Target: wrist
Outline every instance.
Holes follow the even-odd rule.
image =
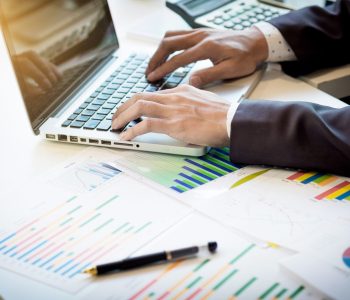
[[[250,28],[246,30],[245,30],[250,39],[250,51],[252,56],[256,63],[256,65],[258,65],[266,61],[268,57],[269,50],[268,45],[266,39],[264,35],[257,27],[254,26]]]

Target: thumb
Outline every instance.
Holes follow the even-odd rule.
[[[220,64],[194,72],[191,76],[189,80],[190,85],[191,85],[198,88],[206,85],[215,81],[225,79],[227,78],[227,67],[225,63],[220,63]]]

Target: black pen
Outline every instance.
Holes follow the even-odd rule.
[[[217,242],[208,242],[208,244],[203,246],[196,246],[179,249],[171,251],[165,251],[157,253],[140,256],[139,257],[129,258],[116,262],[109,263],[95,266],[89,269],[84,270],[83,273],[94,275],[100,275],[105,274],[110,272],[114,272],[128,270],[144,266],[161,262],[165,262],[172,261],[182,258],[189,257],[196,255],[199,251],[203,249],[207,249],[210,253],[214,253],[218,247]]]

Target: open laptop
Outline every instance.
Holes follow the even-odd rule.
[[[187,144],[162,134],[148,133],[128,142],[119,140],[119,132],[111,132],[111,119],[116,110],[135,93],[146,91],[151,92],[167,88],[172,88],[187,81],[192,68],[199,68],[193,64],[179,69],[165,77],[161,82],[149,83],[144,76],[149,57],[144,54],[132,54],[123,52],[119,45],[109,6],[107,0],[36,0],[36,5],[27,5],[27,1],[17,0],[0,0],[0,10],[3,32],[31,124],[34,132],[49,140],[63,142],[176,154],[194,156],[205,155],[206,147]],[[232,93],[229,85],[214,90],[226,98],[245,96],[257,82],[259,74],[256,74]],[[137,120],[127,125],[127,127],[133,126]],[[53,70],[59,70],[60,78]],[[17,10],[15,15],[12,10],[15,6]]]

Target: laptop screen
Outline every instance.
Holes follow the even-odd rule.
[[[32,126],[34,130],[50,113],[66,100],[89,78],[105,63],[107,58],[119,47],[116,34],[108,5],[107,0],[32,0],[28,1],[18,0],[0,0],[0,7],[2,27],[7,45]]]

